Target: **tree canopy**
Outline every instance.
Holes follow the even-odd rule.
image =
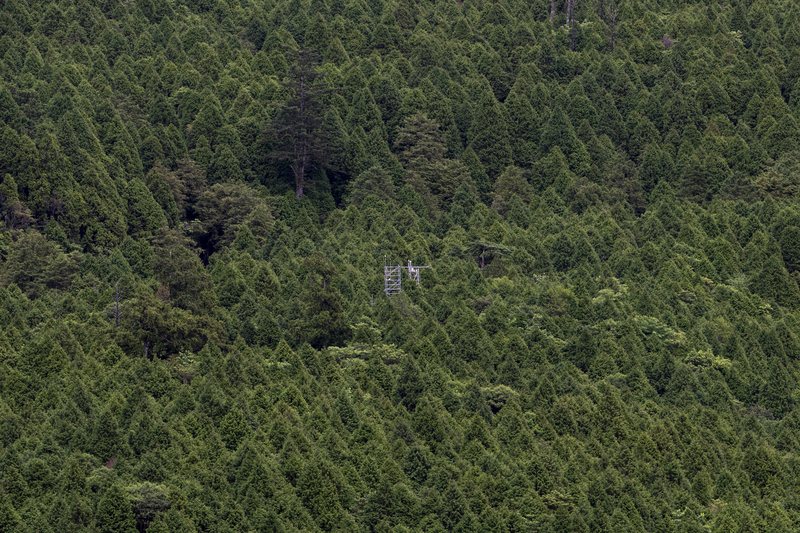
[[[113,2],[6,0],[0,8],[0,531],[438,532],[797,531],[800,525],[800,12],[792,2],[500,1],[214,0]],[[384,294],[383,264],[406,265],[429,265],[417,283],[405,273],[396,296]]]

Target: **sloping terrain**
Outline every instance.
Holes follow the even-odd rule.
[[[157,1],[115,2],[4,0],[0,16],[0,531],[171,531],[790,532],[800,528],[800,204],[800,6],[794,2],[578,2],[542,1]],[[432,266],[391,299],[384,295],[383,262]],[[288,140],[309,140],[311,161],[301,174]]]

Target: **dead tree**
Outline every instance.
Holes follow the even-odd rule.
[[[571,0],[567,0],[566,9],[567,26],[569,27],[571,19],[571,15],[574,16],[571,11],[572,7],[572,3]]]
[[[555,0],[551,0],[550,20],[551,24],[553,22],[555,14]]]
[[[571,28],[571,39],[570,50],[574,52],[575,46],[575,18],[576,0],[568,0],[568,3],[571,3],[572,7],[571,11],[572,13]]]
[[[119,321],[122,313],[121,304],[122,297],[120,292],[118,279],[115,284],[115,287],[113,299],[113,315],[115,322],[115,326],[119,328]]]
[[[612,5],[610,9],[611,33],[611,52],[614,53],[615,41],[615,31],[616,21],[618,13],[617,5]]]

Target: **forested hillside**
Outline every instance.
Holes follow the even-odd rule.
[[[800,4],[791,1],[599,0],[348,0],[0,0],[0,532],[317,532],[792,532],[800,527]],[[384,293],[383,262],[432,266],[390,300]]]

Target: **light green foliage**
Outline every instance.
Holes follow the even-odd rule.
[[[634,320],[641,333],[646,337],[652,336],[657,338],[668,344],[679,345],[686,343],[686,338],[684,332],[676,331],[654,317],[648,316],[635,316]]]
[[[723,370],[730,369],[733,363],[728,359],[716,356],[709,351],[698,350],[690,353],[684,360],[687,364],[702,368],[707,367],[714,368],[718,370]]]

